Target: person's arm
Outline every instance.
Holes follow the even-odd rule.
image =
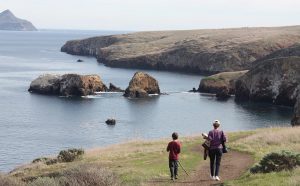
[[[210,131],[208,135],[208,139],[210,142],[213,138],[212,131]]]
[[[171,143],[169,143],[166,150],[168,153],[170,150],[170,146],[169,148],[170,144]]]
[[[227,142],[227,139],[225,134],[222,130],[222,138],[223,142]]]
[[[178,149],[177,153],[179,154],[181,151],[181,145],[178,141]]]

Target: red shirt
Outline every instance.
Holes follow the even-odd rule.
[[[169,142],[169,143],[167,147],[167,151],[169,152],[169,159],[172,160],[178,160],[179,158],[179,154],[181,149],[181,145],[180,144],[177,140],[176,140]]]

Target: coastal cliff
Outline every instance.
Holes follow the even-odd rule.
[[[19,31],[35,31],[37,30],[33,25],[32,23],[26,20],[20,19],[15,16],[10,10],[6,10],[1,13],[0,14],[0,30],[4,30]]]
[[[254,67],[248,72],[244,75],[239,78],[236,83],[236,100],[245,100],[260,101],[269,102],[281,105],[293,106],[296,101],[300,87],[300,44],[288,48],[277,51],[267,56],[262,60],[257,61]]]
[[[139,32],[127,34],[96,37],[80,40],[67,41],[60,51],[75,55],[80,55],[95,56],[99,62],[111,67],[149,69],[188,72],[203,74],[211,74],[228,71],[236,71],[248,69],[252,66],[251,63],[277,50],[288,47],[300,41],[300,26],[293,26],[289,27],[251,28],[221,29],[194,30],[176,31]]]

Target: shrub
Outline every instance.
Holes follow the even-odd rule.
[[[87,165],[83,165],[75,167],[71,169],[65,170],[61,175],[60,179],[61,183],[64,183],[64,185],[93,186],[114,186],[119,185],[118,178],[114,173],[107,169],[96,165],[90,164],[85,164]]]
[[[84,150],[82,149],[67,149],[69,150],[64,150],[60,151],[60,152],[57,158],[59,160],[57,161],[64,162],[71,162],[78,158],[84,154]]]
[[[25,184],[16,178],[2,175],[0,173],[0,186],[25,186]]]
[[[36,163],[40,162],[44,163],[48,165],[54,164],[58,162],[58,159],[56,158],[52,158],[42,157],[40,158],[34,159],[32,162],[32,163]]]
[[[55,178],[45,177],[40,177],[28,184],[28,186],[60,186],[63,184],[60,184],[59,180]]]
[[[266,155],[265,155],[259,163],[259,164],[251,168],[250,171],[252,173],[263,173],[278,172],[284,170],[292,170],[298,166],[300,166],[300,154],[296,154],[292,152],[284,151],[282,151],[278,153],[277,152],[273,152]]]

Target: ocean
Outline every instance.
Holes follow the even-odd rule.
[[[283,126],[288,126],[292,115],[292,108],[259,103],[236,103],[233,97],[226,101],[218,101],[212,95],[186,92],[194,87],[198,87],[200,81],[203,76],[192,74],[143,70],[159,80],[160,90],[168,95],[154,96],[148,99],[129,99],[124,97],[119,93],[106,93],[80,98],[71,98],[33,94],[27,91],[31,81],[42,74],[49,73],[61,74],[68,73],[91,74],[98,74],[106,84],[112,83],[124,89],[126,88],[136,69],[123,69],[107,67],[97,62],[95,58],[91,57],[74,56],[60,52],[60,47],[69,39],[80,39],[95,36],[122,33],[126,32],[96,31],[57,30],[43,30],[35,32],[18,32],[0,31],[0,140],[0,171],[6,172],[11,170],[15,167],[29,162],[38,157],[57,154],[61,150],[69,148],[88,148],[101,147],[126,141],[144,139],[169,138],[172,132],[177,131],[182,136],[192,135],[211,130],[213,120],[217,119],[221,120],[221,126],[225,133],[229,131],[248,130],[264,127]],[[106,126],[105,120],[112,117],[117,120],[116,126]],[[78,63],[76,59],[81,59],[85,62]]]

